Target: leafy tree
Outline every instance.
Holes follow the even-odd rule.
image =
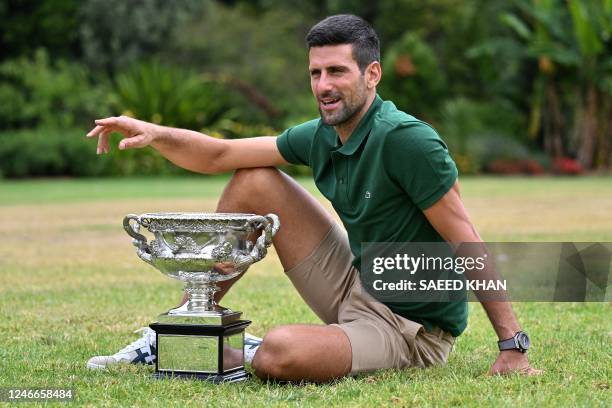
[[[279,127],[316,115],[316,106],[309,94],[307,51],[303,38],[313,22],[284,7],[273,8],[256,11],[250,6],[240,3],[231,8],[215,2],[205,3],[200,13],[194,13],[191,19],[176,30],[176,45],[167,49],[167,57],[171,55],[174,60],[212,74],[232,88],[236,89],[267,114],[262,120]]]
[[[445,75],[441,68],[437,57],[431,48],[415,34],[409,31],[391,46],[384,55],[382,63],[383,69],[383,80],[379,87],[382,96],[392,100],[402,109],[431,121],[431,113],[438,109],[446,90],[446,80]]]
[[[201,7],[200,3],[196,0],[175,0],[171,1],[159,0],[85,0],[80,8],[79,12],[80,22],[79,35],[83,50],[85,62],[92,68],[102,68],[110,72],[125,68],[142,59],[152,58],[160,53],[165,48],[172,37],[175,27],[180,26],[189,16]]]
[[[529,133],[533,136],[542,134],[544,151],[554,157],[574,152],[586,168],[609,166],[612,134],[610,119],[612,115],[612,57],[610,42],[612,30],[612,0],[583,1],[533,0],[529,1],[515,1],[516,11],[502,13],[499,20],[514,31],[514,37],[495,38],[487,40],[470,51],[472,55],[500,53],[516,61],[534,66],[535,72],[531,89]]]
[[[77,32],[79,24],[78,11],[81,2],[77,0],[40,0],[36,1],[24,0],[3,0],[0,4],[0,49],[0,60],[23,56],[30,56],[33,51],[39,48],[45,48],[55,57],[66,58],[80,55]]]

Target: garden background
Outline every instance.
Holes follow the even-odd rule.
[[[0,387],[72,387],[77,405],[96,406],[519,406],[611,406],[612,348],[611,302],[572,303],[516,302],[513,308],[534,340],[529,359],[546,373],[538,377],[486,377],[486,373],[497,354],[495,334],[479,304],[470,302],[470,321],[445,367],[378,372],[325,384],[276,384],[256,380],[218,386],[196,381],[152,380],[150,366],[118,366],[106,371],[89,371],[84,364],[93,355],[113,353],[136,338],[132,331],[155,320],[156,315],[175,305],[182,287],[139,260],[120,224],[125,214],[159,211],[212,211],[229,176],[195,176],[174,167],[150,149],[123,151],[96,157],[95,141],[84,138],[95,118],[124,114],[161,124],[201,130],[217,137],[235,138],[278,133],[285,128],[318,115],[309,85],[304,37],[311,25],[326,15],[343,12],[357,13],[372,23],[381,37],[383,77],[379,93],[406,111],[433,124],[446,142],[461,172],[462,197],[482,238],[488,241],[554,242],[573,241],[612,241],[612,49],[612,0],[393,0],[377,1],[343,0],[284,1],[280,0],[171,1],[149,0],[0,0],[0,236]],[[223,304],[239,310],[253,322],[248,331],[261,337],[275,325],[319,322],[286,279],[273,249],[224,298]],[[287,167],[290,172],[331,211],[331,207],[317,191],[305,167]]]
[[[311,25],[327,15],[344,12],[356,13],[372,23],[381,38],[383,78],[378,91],[383,98],[393,100],[398,107],[434,125],[448,144],[461,173],[576,173],[609,170],[612,160],[612,0],[428,0],[424,1],[396,0],[379,1],[343,0],[292,1],[278,0],[173,1],[155,0],[3,0],[0,5],[0,175],[7,178],[46,176],[159,175],[179,172],[150,149],[110,154],[107,158],[94,159],[95,149],[81,137],[98,117],[123,114],[166,125],[200,130],[217,137],[235,138],[278,133],[285,128],[317,116],[316,106],[310,93],[304,37]],[[291,168],[294,173],[307,170]]]

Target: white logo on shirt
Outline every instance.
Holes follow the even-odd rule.
[[[365,196],[366,199],[370,199],[371,197],[371,193],[368,191],[366,191]]]

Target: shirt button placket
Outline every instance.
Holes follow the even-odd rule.
[[[347,170],[347,160],[342,154],[334,151],[331,155],[333,165],[336,179],[336,196],[337,204],[344,208],[348,205],[347,193],[348,189],[348,176],[346,172]]]
[[[344,207],[348,207],[348,185],[347,164],[347,160],[343,157],[339,164],[340,164],[339,168],[340,182],[340,199]]]

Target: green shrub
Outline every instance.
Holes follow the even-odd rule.
[[[441,112],[440,132],[458,166],[460,171],[464,173],[476,173],[485,169],[490,162],[501,159],[506,160],[523,160],[531,157],[531,152],[526,146],[524,139],[519,139],[517,135],[521,135],[521,131],[524,127],[524,119],[519,112],[510,105],[502,101],[486,102],[475,101],[464,98],[454,98],[446,101],[443,105]]]
[[[97,160],[95,152],[95,146],[85,140],[84,132],[75,129],[63,130],[52,130],[39,128],[39,129],[4,132],[0,134],[0,171],[3,176],[9,178],[80,175],[91,176],[99,175],[108,170],[109,160]]]
[[[431,120],[431,115],[437,108],[446,91],[445,87],[446,81],[445,75],[433,50],[421,39],[414,33],[408,32],[389,47],[382,60],[383,78],[379,86],[379,91],[384,98],[392,100],[400,109],[416,116]]]
[[[233,139],[254,137],[261,136],[275,136],[281,133],[281,132],[269,126],[261,124],[246,124],[228,119],[223,119],[216,124],[213,128],[203,130],[203,132],[209,135],[220,138]]]
[[[76,129],[65,129],[38,128],[28,130],[8,131],[0,133],[0,175],[9,178],[40,177],[69,176],[113,176],[136,175],[182,174],[187,172],[175,166],[153,150],[149,148],[123,151],[113,148],[108,155],[96,155],[96,141],[87,139],[84,130]],[[116,137],[111,144],[116,147]]]
[[[163,64],[157,61],[151,61],[132,66],[130,69],[117,75],[115,82],[116,99],[114,105],[115,111],[147,121],[168,126],[196,129],[214,125],[218,120],[230,116],[232,105],[223,86],[189,70],[174,66]]]
[[[110,97],[107,86],[102,82],[94,85],[89,71],[81,64],[59,60],[52,64],[45,49],[38,49],[32,59],[23,57],[0,63],[0,129],[46,127],[68,128],[88,125],[97,117],[109,114]]]

